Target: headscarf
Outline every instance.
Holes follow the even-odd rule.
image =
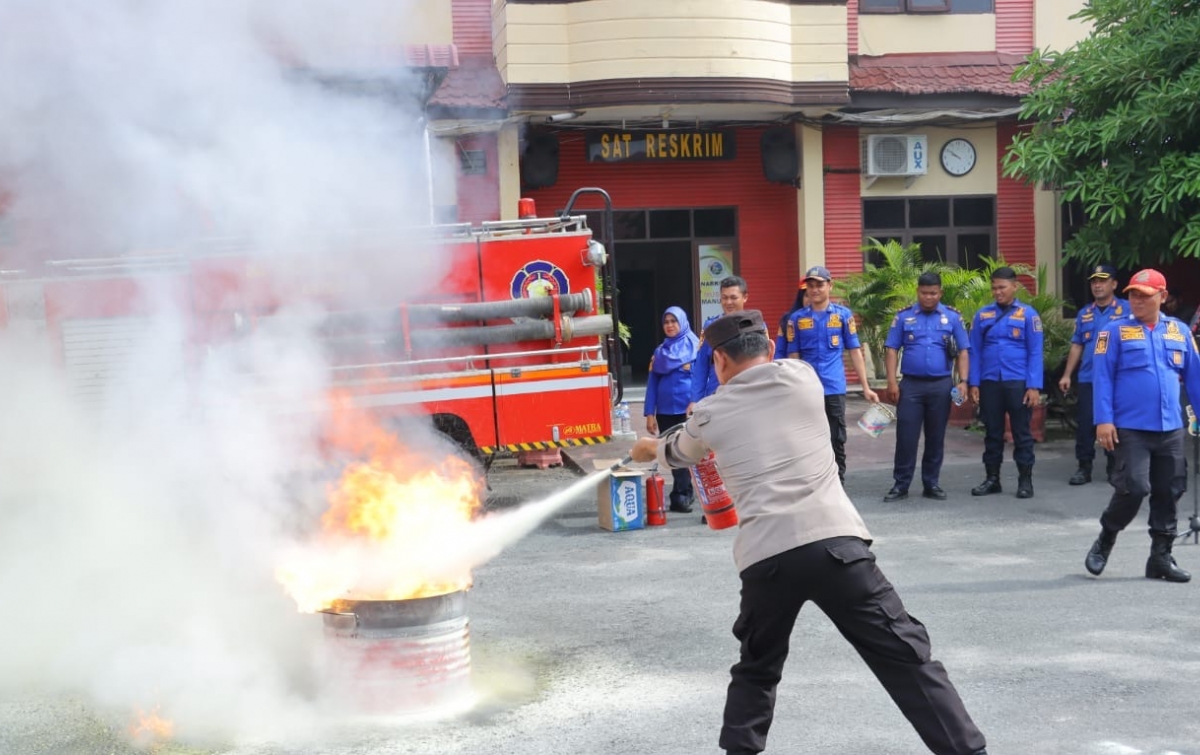
[[[699,338],[691,331],[688,318],[682,309],[676,306],[671,306],[664,311],[663,320],[669,314],[674,316],[679,323],[680,333],[674,337],[666,338],[656,349],[653,356],[652,368],[655,373],[665,375],[694,361],[697,355],[699,347]]]

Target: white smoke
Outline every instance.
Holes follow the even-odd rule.
[[[149,323],[100,407],[81,405],[64,373],[58,334],[0,336],[0,584],[7,619],[0,623],[0,689],[70,691],[114,711],[160,708],[185,737],[233,739],[293,727],[306,717],[309,646],[319,628],[315,617],[299,615],[272,578],[273,557],[306,517],[296,472],[319,466],[313,416],[278,411],[322,394],[329,367],[310,338],[311,314],[299,298],[247,348],[197,349],[185,319],[159,316]],[[250,249],[276,271],[295,270],[348,291],[385,291],[394,302],[440,278],[443,261],[412,246],[408,229],[428,218],[416,82],[405,74],[401,40],[420,16],[403,0],[305,0],[54,0],[0,0],[0,193],[11,197],[7,215],[31,269],[39,259]],[[137,305],[162,314],[181,302],[178,292],[148,283],[137,294]],[[351,263],[340,252],[349,246],[376,251]],[[345,80],[366,73],[371,86],[350,86]]]

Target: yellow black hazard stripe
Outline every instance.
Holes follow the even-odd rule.
[[[596,445],[611,441],[611,436],[593,436],[589,437],[574,438],[556,441],[545,441],[511,444],[496,446],[482,446],[478,449],[486,456],[504,451],[513,452],[544,450],[566,447],[575,447],[587,445]]]

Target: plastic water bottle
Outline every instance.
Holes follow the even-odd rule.
[[[629,404],[623,401],[618,406],[615,415],[616,422],[614,422],[616,431],[622,434],[627,434],[632,433],[632,425]]]
[[[961,406],[965,402],[966,396],[960,392],[955,385],[951,390],[950,394],[952,401],[955,406]]]

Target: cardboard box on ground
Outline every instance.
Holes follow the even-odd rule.
[[[599,482],[597,494],[598,523],[601,528],[608,531],[615,532],[643,529],[646,525],[646,508],[644,474],[640,471],[621,469],[611,473]]]

